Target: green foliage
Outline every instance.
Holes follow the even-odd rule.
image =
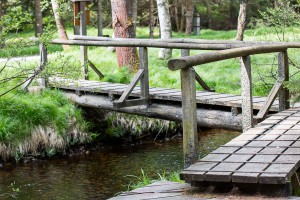
[[[265,11],[261,12],[260,13],[262,17],[262,19],[258,21],[264,25],[264,26],[268,27],[272,27],[277,36],[279,41],[286,41],[287,37],[286,39],[285,35],[288,27],[294,26],[295,27],[300,25],[300,21],[299,23],[300,18],[299,14],[295,12],[295,8],[299,6],[300,5],[296,5],[292,6],[288,3],[285,1],[280,0],[274,7],[268,7]]]
[[[143,169],[141,169],[141,174],[140,176],[128,175],[127,177],[133,178],[135,179],[131,179],[129,184],[128,185],[128,190],[131,190],[143,187],[152,183],[159,181],[166,181],[179,182],[183,182],[181,179],[180,181],[179,172],[175,172],[167,173],[165,171],[161,174],[157,173],[158,178],[151,177],[145,173]]]

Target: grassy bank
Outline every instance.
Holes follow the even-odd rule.
[[[15,157],[16,162],[23,157],[28,155],[40,157],[49,157],[59,152],[63,152],[68,146],[88,141],[89,140],[89,136],[86,131],[88,125],[82,117],[81,112],[63,96],[60,92],[46,90],[38,94],[32,94],[17,92],[13,92],[0,98],[0,158],[5,161]]]

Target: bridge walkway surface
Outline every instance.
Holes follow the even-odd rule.
[[[48,84],[52,87],[59,88],[59,89],[76,91],[83,94],[86,93],[101,94],[121,96],[124,92],[128,86],[127,84],[113,83],[96,81],[86,80],[75,80],[59,78],[51,78]],[[196,103],[199,104],[215,106],[228,107],[241,108],[242,104],[242,97],[239,95],[220,93],[204,91],[196,91]],[[182,98],[180,89],[158,88],[149,88],[150,100],[159,100],[167,102],[181,102]],[[268,97],[253,97],[253,110],[258,110],[262,108]],[[141,92],[140,87],[135,87],[129,96],[133,98],[141,97]],[[278,100],[275,100],[269,111],[278,111]]]
[[[221,184],[229,186],[233,184],[245,190],[261,190],[265,187],[270,187],[277,191],[286,192],[288,193],[291,176],[299,169],[300,163],[300,108],[292,108],[273,115],[257,125],[255,128],[252,128],[242,134],[209,154],[181,172],[181,178],[190,183],[198,185],[216,185]]]

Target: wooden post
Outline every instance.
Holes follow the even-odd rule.
[[[195,78],[195,74],[193,68],[189,68],[181,70],[181,81],[182,103],[182,108],[183,138],[183,143],[184,163],[184,167],[187,168],[198,160],[198,139],[197,126],[196,103],[196,93]]]
[[[41,62],[40,60],[41,66],[41,71],[46,68],[47,63],[48,59],[47,49],[43,43],[41,43],[40,46]],[[48,86],[47,85],[47,82],[45,78],[40,79],[42,80],[41,86],[42,85],[44,87]]]
[[[140,47],[139,49],[140,69],[143,69],[144,71],[143,75],[140,80],[141,84],[141,98],[144,99],[148,100],[149,98],[149,82],[148,65],[148,51],[146,47]]]
[[[82,69],[82,75],[84,80],[88,80],[88,47],[86,46],[80,46],[80,57]],[[81,13],[80,18],[80,35],[85,36],[87,35],[87,23],[86,2],[82,1],[81,3],[80,1],[80,9]]]
[[[282,51],[284,52],[279,52],[278,57],[278,81],[289,81],[289,71],[288,60],[288,56],[287,51]],[[279,92],[278,96],[279,102],[279,111],[282,111],[287,109],[290,108],[289,95],[289,91],[287,88],[283,87],[282,87]]]
[[[181,57],[190,56],[190,50],[188,49],[181,49]]]
[[[251,68],[251,63],[250,56],[245,56],[240,59],[241,71],[241,78],[242,98],[242,118],[243,132],[244,132],[253,127],[253,108],[252,91],[252,87]]]

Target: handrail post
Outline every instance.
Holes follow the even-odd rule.
[[[289,81],[289,72],[288,59],[288,55],[287,51],[283,51],[278,53],[278,80],[281,81]],[[278,96],[279,102],[279,111],[283,111],[289,108],[290,108],[289,95],[289,91],[287,88],[283,87],[282,87],[279,92]]]
[[[198,160],[198,144],[197,126],[196,103],[196,93],[195,78],[195,74],[193,68],[189,68],[187,69],[182,69],[180,73],[181,75],[181,81],[182,103],[182,108],[183,114],[182,112],[183,134],[183,139],[184,167],[187,168]]]
[[[253,108],[252,91],[252,87],[251,68],[251,64],[250,55],[240,58],[241,74],[241,79],[242,99],[242,120],[243,132],[253,127]]]
[[[139,49],[140,69],[143,69],[144,71],[143,75],[142,75],[140,80],[141,86],[141,98],[148,100],[149,98],[149,81],[148,64],[148,51],[146,47],[140,47]]]
[[[190,50],[188,49],[181,49],[181,57],[190,56]]]
[[[40,69],[41,71],[46,68],[46,67],[48,60],[48,54],[47,49],[43,43],[40,43],[39,47],[40,49],[41,59],[40,61],[41,69]],[[47,86],[47,82],[45,78],[41,78],[41,86],[45,87]]]
[[[86,46],[80,46],[80,58],[82,69],[82,75],[84,80],[88,80],[88,47]],[[86,17],[87,19],[86,10],[86,2],[80,2],[80,11],[82,12],[80,16],[80,35],[85,36],[87,35],[87,22]]]

